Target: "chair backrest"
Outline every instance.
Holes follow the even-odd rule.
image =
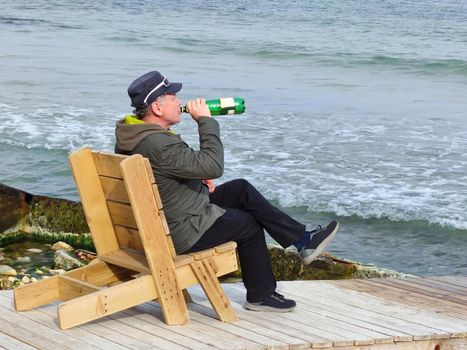
[[[184,324],[188,316],[183,294],[178,281],[174,259],[176,255],[162,209],[162,204],[149,161],[140,155],[134,155],[130,157],[102,152],[94,152],[86,147],[70,155],[70,163],[81,198],[83,207],[99,259],[105,262],[151,275],[158,294],[164,316],[168,324]],[[194,257],[189,257],[191,262]]]
[[[171,255],[175,257],[175,252],[163,211],[163,207],[151,168],[148,160],[139,155],[131,157],[105,152],[97,152],[84,147],[70,155],[70,164],[75,178],[96,250],[99,256],[105,255],[120,249],[144,253],[144,247],[135,216],[135,212],[132,207],[122,171],[123,161],[127,160],[133,165],[126,167],[127,177],[140,176],[126,181],[134,184],[145,184],[136,191],[150,195],[145,199],[151,203],[145,205],[153,211],[156,226],[151,229],[165,235]],[[138,204],[143,198],[135,196],[134,200],[140,211],[146,209]],[[135,168],[131,167],[140,164]]]

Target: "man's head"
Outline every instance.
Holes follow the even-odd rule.
[[[151,121],[166,127],[180,122],[180,102],[175,94],[182,89],[182,83],[170,83],[166,77],[162,75],[157,71],[151,71],[133,81],[128,88],[128,94],[131,100],[131,104],[135,109],[135,113],[139,119],[144,119],[151,118]]]

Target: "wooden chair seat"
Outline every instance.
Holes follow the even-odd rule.
[[[237,317],[217,278],[237,270],[236,242],[229,242],[203,251],[181,255],[176,254],[163,210],[163,206],[149,161],[140,155],[126,156],[103,152],[96,152],[85,148],[71,154],[70,163],[79,192],[98,257],[88,265],[35,283],[16,288],[14,292],[16,311],[26,311],[58,300],[65,301],[58,306],[59,328],[65,329],[97,319],[151,300],[159,302],[163,313],[165,322],[170,325],[178,325],[190,322],[186,302],[192,300],[185,289],[196,284],[201,285],[220,320],[227,322],[235,321]]]

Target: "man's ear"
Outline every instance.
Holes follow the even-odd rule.
[[[156,101],[154,104],[153,102],[150,106],[152,112],[155,116],[160,117],[161,115],[160,107],[158,103]]]

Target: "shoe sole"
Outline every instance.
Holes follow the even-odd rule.
[[[302,263],[305,265],[309,264],[319,256],[324,249],[330,242],[333,239],[339,228],[339,224],[338,222],[335,228],[331,233],[315,250],[311,255],[306,257],[302,259]]]
[[[294,310],[296,306],[290,308],[286,308],[282,309],[280,308],[275,308],[268,306],[264,306],[251,304],[247,302],[244,304],[244,308],[251,311],[264,312],[284,313],[293,311]]]

